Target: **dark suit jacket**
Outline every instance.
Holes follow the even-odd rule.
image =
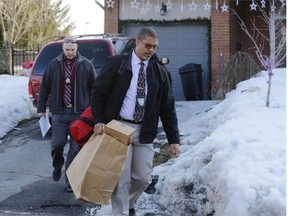
[[[167,70],[160,65],[157,60],[152,57],[149,61],[148,66],[146,70],[148,90],[146,98],[145,114],[144,115],[140,132],[139,141],[142,143],[152,143],[157,134],[159,118],[160,117],[169,143],[180,143],[178,125],[171,85],[167,74]],[[121,108],[132,78],[132,68],[131,63],[132,53],[113,56],[108,58],[95,80],[92,90],[91,105],[94,124],[101,123],[107,123],[113,119],[118,119]]]

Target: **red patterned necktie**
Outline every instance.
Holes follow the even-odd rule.
[[[145,78],[144,63],[142,62],[140,62],[140,67],[138,75],[137,88],[136,104],[134,114],[134,120],[137,122],[141,122],[143,118],[144,114],[145,106],[144,107],[145,101]]]
[[[64,100],[65,106],[71,106],[72,103],[71,96],[72,89],[71,84],[71,66],[72,62],[70,61],[66,61],[65,74],[65,79],[64,96]]]

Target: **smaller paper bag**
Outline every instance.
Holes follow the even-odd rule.
[[[105,133],[110,135],[114,138],[118,140],[124,144],[128,145],[132,143],[133,135],[135,129],[128,126],[118,121],[114,120],[113,120],[109,122],[104,128]]]

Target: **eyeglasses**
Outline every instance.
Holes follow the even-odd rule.
[[[76,43],[76,41],[75,37],[71,36],[67,36],[64,40],[63,42],[66,43]]]
[[[145,42],[143,40],[139,39],[144,45],[147,50],[151,50],[149,49],[153,48],[153,50],[157,50],[159,47],[157,45],[153,45]]]

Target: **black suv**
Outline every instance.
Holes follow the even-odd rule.
[[[135,39],[119,34],[100,34],[98,35],[84,35],[74,36],[77,38],[78,50],[82,55],[91,60],[97,72],[99,72],[104,63],[105,59],[116,54],[129,52],[135,45]],[[64,37],[52,42],[43,47],[35,59],[29,79],[28,87],[28,91],[30,100],[29,107],[32,117],[37,117],[37,105],[42,77],[47,66],[50,61],[58,56],[62,51],[62,45]]]

